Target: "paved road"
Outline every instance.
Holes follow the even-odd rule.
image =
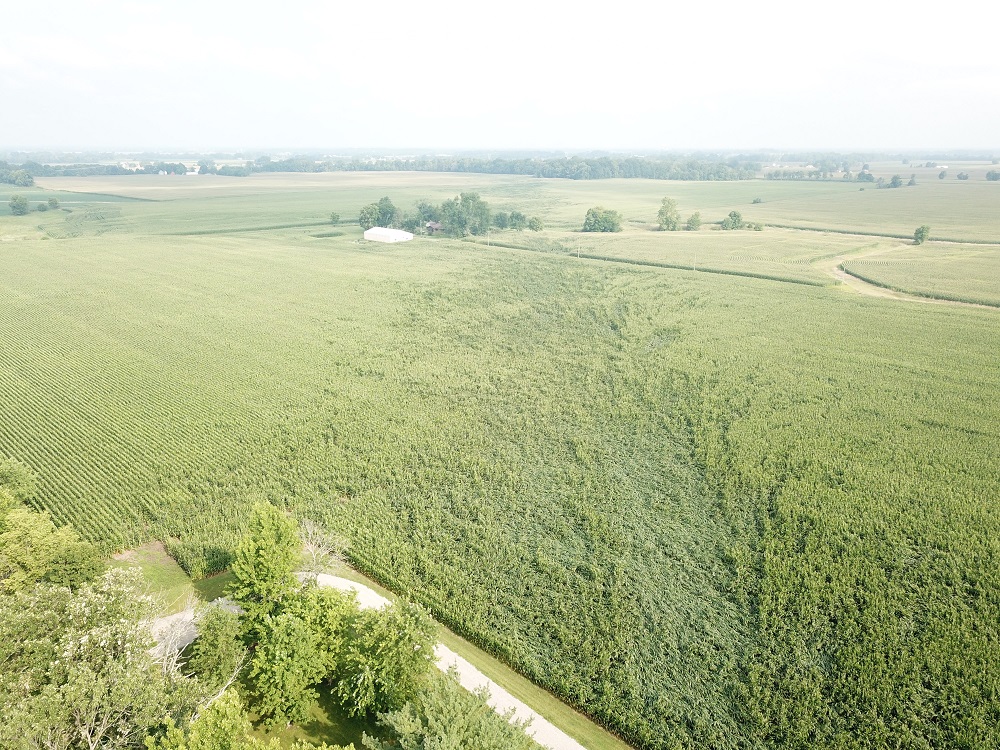
[[[440,643],[435,646],[436,666],[445,673],[452,667],[456,669],[460,684],[470,692],[485,687],[489,692],[488,704],[502,716],[513,710],[511,721],[530,721],[530,726],[526,730],[538,743],[553,750],[586,750],[583,746],[499,685],[488,678],[469,662]],[[193,608],[154,620],[151,629],[159,650],[170,648],[180,650],[192,642],[197,635]],[[318,585],[355,593],[360,608],[379,608],[391,604],[389,600],[368,587],[350,580],[326,574],[318,574],[316,578]],[[234,610],[237,606],[223,598],[213,603]]]

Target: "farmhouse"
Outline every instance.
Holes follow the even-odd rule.
[[[380,227],[372,227],[364,232],[364,240],[390,243],[401,242],[412,240],[414,236],[412,233],[396,229]]]
[[[429,221],[424,225],[429,235],[443,230],[443,225],[439,222]]]

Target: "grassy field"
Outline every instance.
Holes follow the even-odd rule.
[[[866,280],[896,290],[936,298],[1000,306],[1000,246],[980,246],[929,243],[898,249],[889,255],[851,260],[844,264],[845,270]]]
[[[146,584],[151,592],[159,598],[162,604],[161,614],[166,615],[182,611],[199,599],[211,600],[197,591],[188,575],[166,551],[160,543],[154,542],[117,554],[111,562],[111,566],[126,568],[137,567],[141,570]]]
[[[884,193],[921,195],[918,189],[859,193],[879,203],[845,209],[859,192],[836,184],[573,183],[466,176],[365,174],[199,182],[193,178],[130,178],[129,195],[170,200],[117,202],[118,214],[91,215],[74,235],[66,220],[93,209],[0,218],[0,409],[0,451],[27,462],[43,476],[41,503],[92,538],[120,548],[158,537],[195,574],[222,564],[250,504],[260,498],[327,522],[350,537],[354,562],[393,590],[413,596],[468,639],[643,747],[997,747],[995,720],[1000,708],[1000,523],[995,514],[1000,457],[997,311],[866,299],[839,289],[570,257],[572,240],[625,259],[684,258],[699,253],[738,269],[777,268],[820,282],[819,265],[875,240],[781,230],[666,236],[646,230],[664,193],[711,220],[746,202],[745,219],[768,220],[763,211],[838,226],[910,226],[910,209]],[[401,206],[475,187],[493,204],[540,215],[550,230],[502,237],[549,252],[533,252],[429,237],[394,247],[359,243],[360,229],[344,225],[340,237],[318,237],[314,223],[388,194]],[[573,233],[586,208],[600,201],[636,221],[620,236],[595,238]],[[996,234],[986,192],[968,192],[975,200],[952,218],[954,229],[971,238]],[[126,180],[59,184],[105,194]],[[951,185],[923,198],[936,211]]]
[[[599,204],[622,212],[628,226],[653,226],[662,196],[676,198],[683,219],[698,210],[705,222],[720,222],[732,210],[739,210],[746,220],[814,229],[831,229],[910,237],[921,224],[930,224],[933,238],[1000,242],[1000,216],[994,209],[1000,199],[1000,182],[921,179],[916,186],[884,191],[856,183],[793,181],[689,182],[636,180],[567,181],[505,176],[415,173],[341,173],[337,174],[263,174],[245,178],[163,176],[41,179],[39,183],[64,195],[67,190],[113,194],[164,201],[158,207],[118,201],[121,225],[145,233],[197,231],[285,224],[292,215],[297,222],[325,221],[333,209],[346,218],[355,216],[358,209],[388,193],[403,208],[422,199],[439,201],[465,190],[478,191],[499,210],[517,209],[541,217],[549,229],[578,230],[588,209]],[[43,214],[38,223],[58,234],[67,231],[60,216],[47,223]],[[132,215],[142,217],[137,225],[127,224]]]

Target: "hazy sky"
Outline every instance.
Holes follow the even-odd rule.
[[[0,28],[0,146],[17,148],[218,149],[341,147],[682,149],[687,148],[1000,148],[1000,59],[995,42],[1000,20],[996,2],[919,2],[684,2],[525,2],[487,3],[426,1],[345,3],[292,0],[268,3],[161,0],[4,3]]]

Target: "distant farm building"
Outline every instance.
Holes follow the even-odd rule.
[[[414,236],[412,233],[396,229],[380,227],[372,227],[364,232],[364,240],[389,243],[402,242],[412,240]]]
[[[429,235],[443,230],[443,225],[439,222],[432,221],[428,221],[425,226],[425,227]]]

